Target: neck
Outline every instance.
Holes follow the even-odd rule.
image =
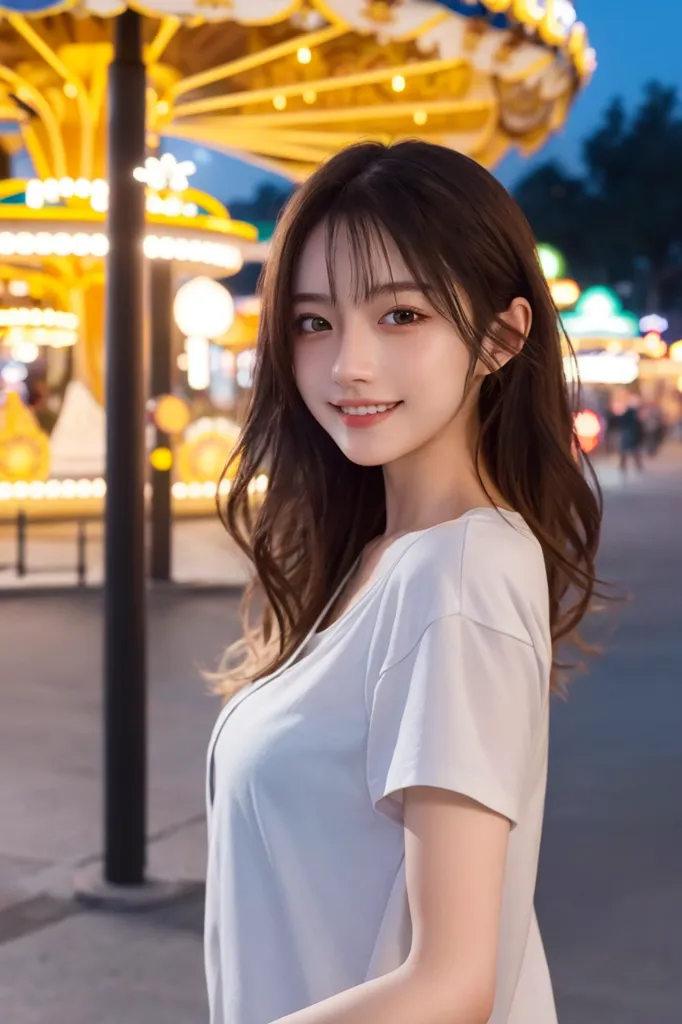
[[[443,432],[421,447],[384,467],[386,503],[386,536],[425,529],[451,519],[455,519],[475,507],[505,504],[485,467],[479,463],[480,481],[476,472],[474,455],[478,433],[478,422],[464,423],[456,416]]]

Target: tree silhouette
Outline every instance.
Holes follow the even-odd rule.
[[[682,121],[676,89],[650,82],[637,109],[629,115],[618,98],[609,105],[597,130],[583,144],[583,175],[570,176],[555,162],[546,163],[527,174],[514,191],[540,240],[554,244],[563,251],[575,276],[584,283],[606,283],[614,285],[625,280],[632,282],[639,305],[648,310],[682,307]]]
[[[233,218],[254,222],[267,222],[276,220],[294,190],[294,186],[287,188],[271,182],[264,182],[259,186],[253,199],[246,201],[238,201],[230,204],[230,213]]]

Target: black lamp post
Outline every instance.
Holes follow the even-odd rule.
[[[171,393],[173,381],[174,347],[173,343],[175,334],[172,316],[173,281],[173,269],[170,261],[156,260],[151,265],[150,311],[151,329],[150,391],[153,398]],[[170,581],[172,573],[172,474],[170,469],[152,468],[151,474],[150,537],[150,578],[157,581]],[[171,445],[170,436],[156,426],[155,431],[155,448],[167,448]]]
[[[110,190],[108,222],[109,250],[106,279],[107,490],[105,564],[105,848],[104,881],[112,885],[135,886],[144,883],[146,818],[146,640],[144,524],[145,446],[144,269],[145,187],[132,176],[135,169],[144,165],[146,77],[142,54],[142,17],[128,9],[116,18],[114,28],[114,58],[109,71],[108,175]]]

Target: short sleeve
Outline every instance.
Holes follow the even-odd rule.
[[[368,786],[375,808],[395,820],[401,820],[402,791],[409,786],[432,786],[460,793],[507,817],[513,828],[518,823],[533,749],[544,704],[543,670],[532,643],[496,631],[457,613],[433,620],[406,656],[382,672],[371,695],[367,757]]]

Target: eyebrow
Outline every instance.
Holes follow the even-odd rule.
[[[369,301],[384,294],[394,294],[400,292],[418,292],[426,295],[429,290],[428,286],[424,283],[409,280],[403,281],[387,282],[369,289],[365,301]],[[310,302],[319,302],[332,303],[332,298],[329,294],[309,292],[298,292],[293,297],[293,303]]]

